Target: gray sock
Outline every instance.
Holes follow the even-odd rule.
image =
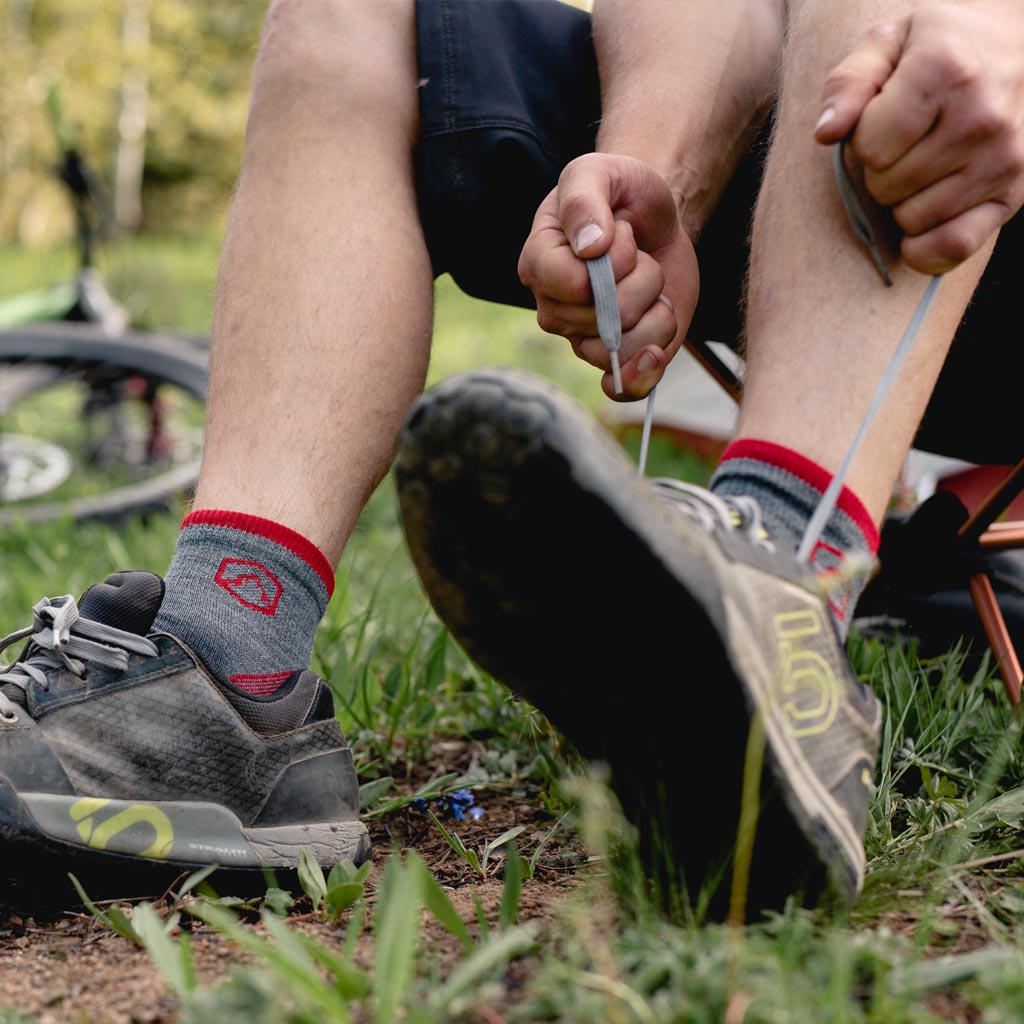
[[[831,478],[828,471],[796,452],[770,442],[742,439],[731,444],[724,452],[709,488],[720,496],[748,496],[755,499],[760,506],[766,531],[775,543],[789,545],[795,553],[801,542],[807,525]],[[871,562],[878,549],[879,537],[877,527],[856,495],[845,487],[811,555],[811,564],[827,587],[829,608],[842,636],[846,638],[857,600],[867,581]]]
[[[173,634],[194,650],[216,677],[256,696],[272,694],[294,670],[308,668],[316,629],[326,609],[334,584],[333,572],[325,557],[312,543],[290,529],[266,519],[235,512],[202,510],[186,516],[166,579],[166,592],[152,630]]]

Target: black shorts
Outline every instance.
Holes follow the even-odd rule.
[[[589,15],[558,0],[417,0],[417,20],[421,133],[414,158],[420,213],[435,274],[447,273],[470,295],[496,302],[533,308],[533,296],[518,280],[517,263],[539,203],[555,185],[566,162],[593,149],[600,115],[600,99]],[[992,259],[961,324],[914,445],[922,449],[975,462],[1012,463],[1024,455],[1024,423],[1018,413],[1017,395],[1024,382],[1019,302],[1013,299],[1024,271],[1014,257],[1024,253],[1024,215],[1004,227]],[[691,336],[734,344],[741,332],[742,290],[749,254],[748,231],[767,142],[766,131],[755,141],[702,234],[697,250],[701,271],[701,294],[691,326]]]

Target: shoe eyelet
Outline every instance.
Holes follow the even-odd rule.
[[[0,719],[3,723],[12,724],[19,722],[19,716],[16,712],[9,715],[0,713]]]

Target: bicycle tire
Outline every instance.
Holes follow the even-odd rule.
[[[126,331],[111,337],[94,324],[57,321],[36,323],[0,332],[0,372],[13,367],[47,367],[59,369],[61,380],[90,371],[137,376],[155,387],[168,384],[193,401],[200,410],[206,405],[208,379],[208,350],[201,344],[154,332]],[[199,474],[201,451],[195,453],[141,481],[132,481],[101,489],[96,493],[51,501],[0,503],[0,528],[18,523],[39,523],[63,519],[117,522],[128,516],[170,507],[194,486]],[[43,373],[37,391],[54,386]]]

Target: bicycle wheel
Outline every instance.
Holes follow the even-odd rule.
[[[60,519],[117,521],[128,515],[173,506],[197,481],[200,466],[209,356],[204,346],[161,334],[128,331],[111,338],[93,323],[45,322],[0,332],[0,527],[16,522],[37,523]]]

